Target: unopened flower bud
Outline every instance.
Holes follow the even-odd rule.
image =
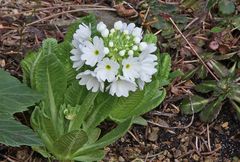
[[[103,32],[107,27],[106,26],[103,22],[101,22],[97,24],[97,29],[99,32]]]
[[[102,31],[101,34],[103,37],[108,37],[109,33],[109,31],[110,30],[106,29]]]
[[[118,30],[122,29],[123,25],[122,21],[117,21],[116,23],[115,21],[114,27],[117,31]]]

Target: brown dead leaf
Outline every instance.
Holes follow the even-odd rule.
[[[134,17],[138,15],[138,12],[133,8],[127,8],[127,6],[121,3],[121,4],[116,5],[115,7],[118,15],[124,17]]]

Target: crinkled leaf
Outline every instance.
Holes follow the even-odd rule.
[[[104,151],[105,150],[95,150],[95,151],[87,153],[86,154],[75,157],[74,160],[78,161],[89,162],[95,161],[99,161],[103,159],[105,154]]]
[[[207,93],[213,91],[217,88],[217,82],[214,80],[205,80],[199,84],[196,85],[194,89],[198,92],[205,93]]]
[[[44,93],[44,95],[48,101],[52,104],[59,105],[63,102],[63,96],[66,90],[67,84],[66,76],[65,75],[63,66],[60,62],[56,57],[54,54],[50,55],[44,56],[38,64],[36,70],[36,86],[37,90]],[[50,105],[53,106],[55,105]]]
[[[20,82],[19,80],[11,76],[10,75],[10,74],[6,72],[2,69],[0,69],[0,113],[6,113],[13,114],[17,112],[21,112],[27,110],[27,106],[28,107],[33,105],[41,99],[41,95],[35,91],[33,90],[32,90],[25,85],[21,83]]]
[[[157,36],[156,36],[153,34],[145,34],[143,40],[144,42],[156,44],[157,42]]]
[[[88,93],[88,94],[84,99],[81,105],[79,106],[74,107],[79,110],[78,111],[76,114],[76,117],[71,121],[71,125],[69,126],[69,130],[76,130],[80,129],[81,125],[82,127],[83,122],[86,118],[87,115],[91,109],[93,105],[94,101],[98,94],[99,93]],[[101,121],[100,122],[96,119],[93,121],[100,123]],[[97,114],[96,113],[96,117],[99,118]],[[105,119],[100,119],[103,120]],[[99,111],[101,111],[100,109]]]
[[[188,98],[185,99],[181,102],[180,107],[180,108],[183,114],[191,114],[199,112],[206,106],[209,101],[209,99],[206,99],[197,95],[195,95],[190,98],[192,99]]]
[[[77,80],[75,80],[67,89],[65,93],[64,100],[65,104],[68,104],[72,106],[81,105],[84,100],[84,99],[87,95],[89,92],[84,86],[80,86]]]
[[[82,130],[75,130],[70,132],[66,134],[65,134],[55,141],[53,145],[55,149],[62,158],[67,159],[72,158],[74,153],[85,144],[88,140],[87,134]]]
[[[125,120],[123,123],[121,123],[115,128],[101,138],[97,141],[94,143],[90,145],[86,145],[82,148],[78,150],[75,154],[75,156],[85,155],[85,154],[90,152],[94,150],[102,149],[106,146],[113,143],[115,141],[121,137],[127,132],[130,127],[132,123],[132,119],[133,118]]]
[[[155,108],[162,102],[165,97],[166,93],[165,90],[160,91],[159,89],[158,91],[159,86],[159,82],[157,81],[153,81],[153,82],[146,86],[144,90],[145,91],[139,91],[132,93],[129,97],[125,98],[124,97],[116,99],[114,104],[114,108],[110,115],[111,119],[115,120],[116,121],[121,122],[130,117],[137,116],[141,115]]]
[[[112,105],[115,105],[114,98],[114,97],[108,94],[106,94],[104,100],[100,100],[103,101],[99,104],[95,105],[95,107],[91,113],[91,114],[87,120],[85,126],[88,130],[88,128],[93,128],[95,127],[107,118],[112,110],[113,109],[116,107]],[[103,94],[99,96],[101,97]],[[97,98],[96,99],[97,101]]]
[[[169,54],[165,53],[161,53],[160,56],[158,67],[158,72],[157,79],[161,81],[162,80],[168,80],[169,75],[171,68],[171,58]]]
[[[0,112],[0,143],[10,146],[15,146],[26,145],[31,146],[42,145],[41,141],[40,140],[34,132],[28,127],[24,125],[23,125],[15,120],[8,114],[1,114]]]
[[[25,58],[21,61],[21,65],[23,72],[23,79],[26,84],[33,88],[35,87],[35,80],[34,76],[35,77],[34,73],[35,73],[36,66],[38,63],[41,57],[42,53],[43,52],[39,51],[37,52],[32,52],[27,54]]]

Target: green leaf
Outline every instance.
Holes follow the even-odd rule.
[[[84,99],[87,95],[89,92],[84,86],[80,86],[77,80],[75,80],[67,89],[65,93],[64,99],[64,103],[67,104],[71,105],[72,106],[81,105],[84,100]]]
[[[79,161],[88,162],[99,161],[103,159],[105,154],[104,151],[105,150],[95,150],[97,151],[90,152],[83,155],[78,156],[74,158],[74,160]]]
[[[142,117],[140,116],[138,116],[133,119],[133,124],[139,124],[137,125],[147,126],[148,124],[146,120]]]
[[[210,30],[212,33],[218,33],[223,31],[225,29],[217,26],[216,26],[214,27]]]
[[[180,108],[183,114],[191,114],[200,112],[207,104],[210,100],[208,99],[206,99],[197,95],[195,95],[190,98],[192,99],[188,98],[187,98],[182,101],[180,105]]]
[[[128,117],[138,115],[131,112],[136,108],[137,108],[141,101],[147,102],[148,101],[144,100],[144,91],[139,90],[135,92],[130,94],[128,97],[125,97],[115,98],[115,101],[114,108],[110,114],[110,116],[113,120],[118,121],[118,122],[123,121],[128,118]]]
[[[72,68],[73,63],[70,59],[71,52],[70,54],[70,52],[73,48],[71,43],[67,41],[63,41],[65,42],[58,44],[58,52],[55,54],[60,61],[64,66],[65,73],[67,78],[68,85],[69,85],[74,81],[76,80],[77,71],[76,70]]]
[[[10,146],[14,146],[14,147],[18,146],[23,145],[33,146],[42,145],[41,141],[31,129],[24,125],[23,125],[15,120],[8,114],[4,114],[0,113],[0,143]]]
[[[200,67],[198,69],[197,74],[199,78],[204,79],[208,76],[208,72],[205,67],[206,66],[200,65]]]
[[[230,100],[231,103],[235,109],[237,114],[238,119],[240,120],[240,107],[237,103],[232,100]]]
[[[26,84],[33,88],[35,87],[35,80],[34,76],[35,77],[34,73],[35,73],[36,66],[38,63],[41,57],[42,53],[41,51],[37,52],[32,52],[28,54],[27,55],[21,62],[21,66],[23,71],[23,79]]]
[[[169,75],[171,68],[171,58],[169,54],[167,53],[163,53],[161,54],[160,55],[160,59],[158,67],[158,75],[157,73],[158,80],[168,80]]]
[[[114,98],[114,97],[108,94],[106,94],[104,98],[105,99],[100,101],[103,101],[99,104],[95,105],[95,106],[92,111],[87,120],[84,127],[87,129],[91,129],[97,126],[108,117],[110,112],[111,112],[113,108],[116,108],[112,105],[115,105]],[[104,95],[102,94],[101,94],[100,97]],[[97,101],[97,98],[96,99]]]
[[[54,126],[54,130],[56,134],[59,134],[64,130],[58,129],[58,122],[59,114],[58,109],[59,111],[60,106],[63,102],[64,93],[65,93],[67,85],[67,82],[63,66],[59,61],[55,55],[51,54],[43,57],[40,61],[36,68],[36,88],[41,92],[43,92],[44,96],[44,101],[46,105],[46,110],[45,108],[44,112],[51,116],[51,120]]]
[[[137,91],[129,95],[130,96],[126,98],[124,97],[115,99],[114,108],[110,115],[111,119],[115,120],[113,121],[121,122],[130,117],[137,116],[141,115],[155,108],[161,103],[164,98],[166,93],[165,90],[161,91],[158,90],[159,86],[159,82],[158,81],[154,81],[147,85],[143,91]]]
[[[81,125],[82,125],[84,120],[85,120],[87,115],[92,107],[95,99],[97,97],[98,93],[89,93],[84,99],[82,105],[81,103],[80,108],[77,113],[75,119],[71,120],[69,126],[69,130],[76,130],[80,129]],[[97,113],[96,112],[96,116],[99,118]],[[95,119],[94,121],[97,122],[99,121]],[[100,109],[99,111],[101,111]],[[93,124],[92,122],[91,124]],[[94,116],[94,113],[93,114]]]
[[[143,40],[144,42],[156,44],[157,42],[157,36],[153,35],[155,34],[149,33],[151,34],[145,34]]]
[[[66,134],[65,134],[55,141],[53,145],[57,153],[57,155],[54,155],[62,159],[69,159],[73,158],[73,154],[87,142],[88,140],[87,134],[82,130],[75,130],[70,132]]]
[[[75,156],[85,155],[86,154],[93,151],[94,150],[102,149],[106,146],[113,143],[115,141],[121,137],[127,132],[130,127],[132,123],[132,119],[133,118],[125,120],[123,123],[121,123],[115,128],[101,138],[95,143],[91,145],[87,145],[80,149],[75,153]]]
[[[192,78],[196,73],[199,68],[194,68],[196,69],[193,69],[189,71],[182,76],[182,80],[188,80]]]
[[[34,105],[37,102],[42,98],[40,94],[32,90],[25,85],[21,83],[20,82],[19,80],[11,76],[10,75],[10,74],[1,69],[0,70],[0,113],[6,113],[13,114],[17,112],[21,112],[27,110],[27,107]]]
[[[235,7],[234,2],[233,2],[230,0],[220,0],[218,4],[218,7],[220,12],[225,15],[229,15],[234,13],[235,11]]]
[[[220,78],[226,77],[228,74],[228,69],[223,65],[217,61],[213,60],[208,61],[211,63],[212,67],[211,67],[214,71],[215,74]]]
[[[184,73],[179,69],[178,69],[174,71],[169,74],[169,79],[172,80],[178,77],[180,77],[184,75]]]
[[[219,97],[215,100],[211,101],[201,112],[200,115],[200,119],[205,122],[212,122],[218,115],[220,111],[222,106],[222,101],[225,99],[223,98],[221,96]]]
[[[206,93],[213,91],[217,88],[217,82],[214,80],[204,80],[203,82],[195,86],[195,88],[194,88],[197,92]]]

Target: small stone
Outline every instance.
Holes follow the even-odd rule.
[[[158,139],[158,135],[159,129],[158,127],[154,127],[151,129],[151,133],[149,133],[148,138],[148,140],[153,141],[153,142],[157,140]]]
[[[119,156],[118,161],[121,162],[125,162],[125,159],[121,156]]]
[[[199,161],[200,157],[196,154],[195,155],[194,153],[193,158],[195,161]]]
[[[222,124],[221,127],[225,129],[228,129],[229,128],[228,124],[230,123],[226,122]]]
[[[0,59],[0,67],[3,68],[5,67],[6,63],[4,59]]]

